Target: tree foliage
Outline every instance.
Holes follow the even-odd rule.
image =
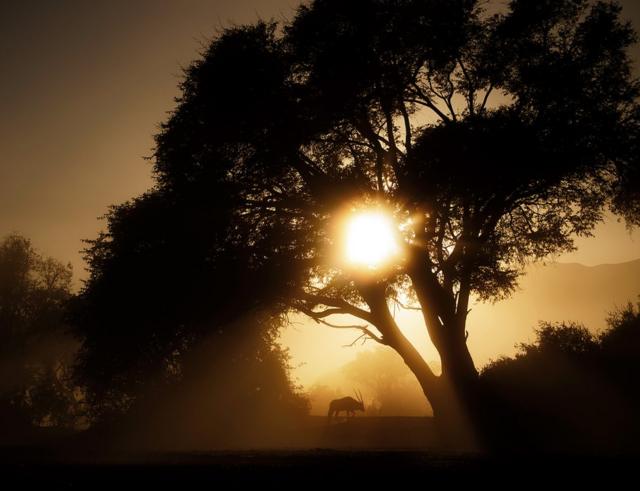
[[[0,408],[29,424],[73,426],[81,415],[80,401],[76,398],[69,374],[69,367],[77,343],[70,337],[64,317],[66,305],[71,296],[72,268],[50,257],[44,257],[34,249],[29,239],[17,234],[10,234],[0,242]],[[15,421],[6,414],[3,418],[8,429]]]

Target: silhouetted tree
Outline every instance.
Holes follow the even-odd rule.
[[[280,264],[290,306],[320,322],[335,314],[351,314],[369,324],[361,333],[396,350],[417,377],[438,418],[458,428],[467,417],[481,413],[476,369],[466,344],[466,321],[471,294],[488,300],[510,294],[524,263],[573,248],[573,236],[588,234],[607,208],[623,214],[630,225],[639,224],[638,187],[638,82],[632,78],[627,50],[636,38],[629,24],[620,21],[620,7],[613,2],[513,0],[504,13],[490,15],[482,10],[482,3],[471,0],[444,1],[318,0],[298,9],[296,17],[279,31],[275,24],[264,23],[227,29],[187,71],[178,105],[158,136],[154,165],[159,187],[181,191],[221,180],[229,185],[233,220],[223,234],[222,249],[249,248],[252,265]],[[368,275],[336,261],[337,230],[345,209],[384,206],[403,226],[404,260]],[[400,331],[389,309],[389,302],[400,302],[402,290],[419,302],[428,332],[442,359],[442,376],[437,376]]]
[[[16,431],[17,420],[22,420],[25,426],[30,424],[72,426],[77,423],[81,415],[81,405],[68,375],[69,365],[77,343],[72,338],[64,321],[64,309],[71,295],[72,267],[49,257],[44,257],[34,249],[29,239],[17,234],[11,234],[0,241],[0,409],[2,413],[3,432]]]
[[[82,342],[76,365],[76,380],[86,389],[93,422],[102,422],[112,418],[117,425],[128,412],[132,428],[140,434],[146,431],[159,437],[185,441],[195,433],[214,441],[216,433],[238,423],[248,427],[267,412],[293,415],[305,412],[305,402],[289,378],[287,355],[275,342],[282,312],[274,295],[283,290],[273,278],[280,277],[275,263],[272,269],[253,267],[248,248],[221,249],[219,245],[229,229],[234,200],[225,183],[209,180],[205,188],[195,183],[185,190],[154,190],[130,202],[112,208],[107,216],[107,229],[95,240],[89,242],[85,254],[91,275],[70,309],[70,319],[75,333]]]

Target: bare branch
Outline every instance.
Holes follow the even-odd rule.
[[[439,109],[432,102],[419,99],[406,99],[407,103],[408,102],[419,104],[429,108],[435,112],[442,120],[446,122],[450,122],[452,120],[447,116]]]
[[[353,346],[357,340],[358,340],[365,336],[383,345],[387,344],[381,336],[378,336],[368,329],[368,325],[346,325],[334,324],[323,319],[319,318],[312,317],[316,322],[327,326],[332,328],[339,329],[356,329],[361,331],[363,333],[349,346]]]
[[[399,181],[401,178],[398,162],[398,154],[399,152],[396,145],[394,131],[393,118],[390,110],[386,109],[384,111],[386,125],[386,129],[388,137],[389,145],[389,150],[387,154],[389,158],[391,166],[396,177]]]
[[[479,108],[479,112],[483,112],[485,110],[488,99],[494,88],[493,84],[490,84],[483,98],[483,100]]]
[[[432,78],[430,72],[427,73],[427,81],[429,86],[429,90],[437,97],[444,102],[448,109],[454,122],[457,121],[457,116],[452,103],[452,98],[455,92],[453,82],[451,81],[451,77],[452,71],[447,72],[447,94],[442,93],[434,87]]]
[[[404,304],[394,297],[392,297],[391,300],[401,308],[405,310],[422,311],[422,307],[416,307]]]
[[[412,141],[412,133],[409,115],[406,106],[402,100],[400,102],[400,111],[402,115],[404,124],[405,134],[405,151],[407,154],[411,151]]]
[[[363,339],[363,343],[362,344],[368,339],[364,333],[359,336],[352,342],[349,344],[341,346],[344,347],[352,347],[361,339]]]
[[[308,306],[295,306],[308,315],[311,313],[311,317],[317,316],[320,318],[336,314],[348,314],[361,319],[371,324],[374,324],[371,313],[365,310],[355,306],[340,298],[335,298],[323,295],[315,295],[308,293],[303,293],[302,297]],[[333,308],[320,312],[314,312],[311,308],[321,305]],[[327,311],[326,315],[322,314]]]
[[[320,311],[315,311],[311,309],[308,309],[304,307],[299,307],[301,311],[314,320],[318,321],[332,315],[349,315],[344,309],[336,308],[330,308]]]
[[[468,86],[466,97],[469,111],[470,114],[473,115],[475,111],[475,91],[474,84],[470,75],[467,69],[463,63],[462,59],[458,59],[458,63],[461,69]]]
[[[367,328],[369,326],[367,325],[348,325],[334,324],[330,322],[323,319],[315,319],[317,323],[318,322],[330,327],[338,329],[358,329],[362,330]]]
[[[361,345],[364,345],[367,340],[371,339],[384,345],[387,345],[383,341],[378,339],[379,338],[372,337],[366,333],[364,333],[359,336],[352,342],[350,344],[344,345],[342,346],[345,347],[353,347],[358,341],[362,339],[362,341]]]
[[[378,188],[379,191],[383,191],[383,169],[384,159],[387,152],[384,149],[380,143],[381,136],[374,130],[368,117],[364,116],[355,123],[355,126],[359,133],[372,145],[376,155],[376,176]]]
[[[439,116],[443,121],[449,122],[452,120],[442,112],[424,92],[416,82],[411,83],[417,94],[421,99],[412,99],[407,102],[413,102],[418,103],[425,106],[429,108]]]

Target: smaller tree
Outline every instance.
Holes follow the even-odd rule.
[[[599,338],[600,345],[605,353],[619,360],[626,358],[632,358],[640,353],[640,301],[635,305],[630,302],[625,306],[610,313],[607,319],[608,329],[603,332]]]
[[[15,417],[3,418],[3,423],[10,427],[17,416],[25,422],[52,425],[56,424],[71,425],[79,413],[78,403],[68,377],[68,366],[77,344],[68,333],[64,320],[64,311],[67,301],[71,298],[72,267],[53,258],[43,256],[34,249],[29,239],[17,234],[10,234],[0,242],[0,404],[4,413]]]
[[[373,350],[359,353],[356,359],[346,364],[342,370],[346,378],[354,383],[354,387],[363,388],[368,405],[367,410],[369,414],[377,413],[384,416],[399,416],[403,415],[432,414],[431,407],[425,407],[423,395],[419,384],[399,355],[389,348],[379,347]]]
[[[555,324],[545,322],[541,322],[536,332],[536,340],[535,344],[520,344],[521,351],[526,355],[529,354],[534,355],[537,353],[561,353],[565,355],[580,355],[587,354],[594,351],[597,346],[597,339],[587,328],[580,324],[572,322],[566,322]]]

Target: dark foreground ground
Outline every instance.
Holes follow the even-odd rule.
[[[35,484],[60,486],[71,489],[112,489],[116,486],[149,486],[165,489],[181,489],[209,484],[217,484],[233,487],[256,483],[280,484],[299,489],[314,488],[372,487],[376,489],[378,485],[393,485],[393,489],[417,485],[427,489],[429,485],[450,485],[468,482],[477,485],[489,485],[493,488],[560,485],[575,486],[603,486],[608,489],[615,485],[624,484],[634,489],[637,482],[638,460],[629,457],[565,456],[511,456],[493,457],[477,455],[459,455],[412,451],[338,450],[317,449],[292,451],[249,451],[139,455],[93,463],[38,461],[32,458],[16,460],[15,452],[2,466],[3,483],[24,486]]]
[[[450,485],[463,482],[495,488],[542,486],[604,486],[606,490],[619,483],[635,489],[640,469],[640,459],[633,455],[600,455],[594,451],[544,454],[527,452],[495,454],[457,452],[439,445],[429,418],[363,418],[328,426],[321,419],[312,420],[307,432],[288,442],[297,444],[291,448],[277,447],[274,442],[263,442],[253,449],[190,451],[163,451],[105,447],[99,438],[61,445],[56,437],[46,443],[0,447],[0,489],[16,489],[34,483],[47,487],[70,489],[112,489],[116,486],[171,489],[200,488],[204,484],[220,485],[209,489],[226,489],[261,483],[270,483],[303,490],[307,488],[340,489],[346,487],[377,487],[383,484],[394,490],[409,486]],[[12,483],[13,487],[4,487],[3,483]]]

